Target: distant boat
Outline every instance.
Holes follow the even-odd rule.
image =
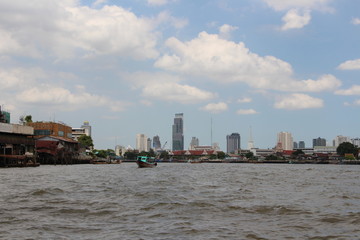
[[[157,164],[154,160],[154,158],[146,157],[148,156],[138,156],[136,161],[138,165],[139,168],[152,168],[157,166]]]

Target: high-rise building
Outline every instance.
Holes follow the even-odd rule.
[[[352,139],[351,140],[353,145],[357,146],[355,147],[360,147],[360,138],[354,138]]]
[[[252,129],[250,126],[250,133],[248,143],[248,149],[250,150],[254,148],[255,147],[254,144],[252,133]]]
[[[313,139],[313,147],[318,146],[326,146],[326,139],[318,137],[319,138]]]
[[[336,137],[333,141],[333,145],[334,147],[338,147],[341,143],[347,142],[351,142],[351,139],[349,137],[338,135],[340,136],[336,136]]]
[[[162,148],[161,147],[160,137],[157,135],[153,137],[153,148],[154,150],[158,150]]]
[[[147,144],[148,146],[147,137],[143,134],[137,134],[136,139],[136,149],[140,151],[138,152],[147,151]]]
[[[299,141],[298,147],[300,148],[298,149],[305,149],[305,142],[303,141]]]
[[[297,142],[293,142],[293,149],[298,149],[298,143]]]
[[[183,113],[177,113],[176,115],[175,113],[174,123],[172,127],[172,150],[176,151],[177,150],[184,150],[184,144],[183,125]]]
[[[240,134],[238,133],[232,133],[231,135],[227,135],[226,137],[227,145],[227,153],[234,153],[240,150],[241,142]]]
[[[282,150],[293,150],[293,141],[292,134],[288,132],[281,132],[277,134],[277,145],[279,148],[280,146]]]

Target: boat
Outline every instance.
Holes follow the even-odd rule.
[[[148,156],[138,156],[136,161],[138,165],[139,168],[152,168],[157,166],[157,164],[154,160],[154,158],[146,157]]]

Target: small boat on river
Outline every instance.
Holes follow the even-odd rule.
[[[136,161],[138,165],[139,168],[152,168],[157,166],[157,163],[156,163],[154,158],[152,158],[145,156],[138,156]]]

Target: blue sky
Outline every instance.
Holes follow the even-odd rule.
[[[136,134],[143,133],[150,137],[159,135],[162,143],[168,142],[167,147],[171,147],[171,130],[175,113],[184,113],[185,137],[185,147],[189,144],[192,137],[198,137],[201,145],[209,145],[211,141],[219,143],[222,150],[226,150],[226,135],[236,132],[241,134],[242,148],[246,148],[251,125],[256,148],[273,148],[276,144],[276,134],[281,131],[291,132],[295,141],[305,141],[306,146],[311,146],[313,138],[321,137],[330,142],[338,135],[359,137],[360,97],[360,0],[205,0],[201,1],[165,0],[78,1],[74,0],[54,1],[46,0],[28,1],[16,0],[10,1],[0,0],[0,103],[3,109],[11,112],[12,122],[17,123],[20,115],[32,115],[35,121],[61,121],[73,127],[80,127],[84,121],[89,121],[93,128],[93,138],[96,149],[114,148],[115,144],[134,147]]]

